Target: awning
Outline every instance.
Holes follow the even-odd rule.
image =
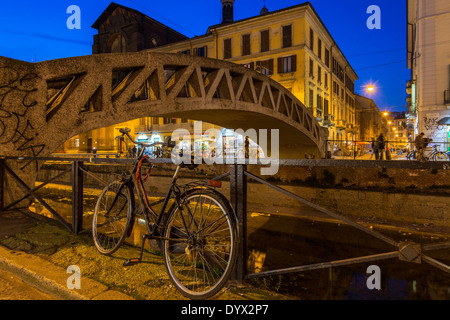
[[[450,125],[450,117],[446,117],[442,118],[442,119],[438,121],[438,125]]]

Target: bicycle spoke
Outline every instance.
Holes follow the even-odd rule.
[[[171,243],[170,239],[166,243],[164,252],[166,264],[171,278],[183,294],[190,297],[207,296],[217,291],[229,276],[233,266],[232,261],[236,255],[234,244],[234,233],[231,228],[230,217],[216,199],[208,194],[199,192],[185,200],[181,208],[177,207],[171,215],[165,233],[165,237],[172,236],[178,228],[184,229],[182,235],[186,237],[185,242],[177,244]]]

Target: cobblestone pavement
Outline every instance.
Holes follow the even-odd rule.
[[[52,296],[39,290],[32,286],[26,283],[19,278],[7,271],[0,269],[0,300],[54,300],[56,299]]]

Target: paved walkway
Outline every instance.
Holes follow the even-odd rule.
[[[185,299],[172,285],[165,269],[162,256],[157,253],[145,252],[143,258],[144,262],[138,265],[123,268],[123,262],[129,258],[138,256],[139,249],[133,246],[125,245],[110,257],[101,255],[94,247],[90,234],[75,236],[65,229],[57,222],[24,210],[0,213],[0,269],[10,273],[24,281],[50,294],[57,299],[68,300],[181,300]],[[289,298],[275,293],[253,287],[248,285],[242,288],[231,286],[217,295],[212,299],[225,300],[284,300]],[[68,280],[74,273],[68,273],[68,267],[73,265],[79,267],[81,272],[80,289],[68,289]],[[76,284],[75,279],[69,283]]]

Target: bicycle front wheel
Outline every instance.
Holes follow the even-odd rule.
[[[168,217],[164,233],[165,240],[163,250],[165,264],[171,279],[177,289],[186,297],[193,299],[205,299],[214,295],[223,288],[229,279],[235,265],[237,256],[237,222],[233,211],[227,199],[221,194],[213,190],[199,189],[188,192],[181,200],[181,205],[174,205]]]
[[[99,252],[106,255],[110,255],[118,249],[125,239],[131,224],[134,207],[134,194],[131,187],[119,181],[114,181],[105,187],[98,200],[95,208],[92,225],[92,231],[94,243]]]
[[[436,161],[447,161],[449,160],[446,154],[442,152],[438,152],[433,156],[433,160]]]

